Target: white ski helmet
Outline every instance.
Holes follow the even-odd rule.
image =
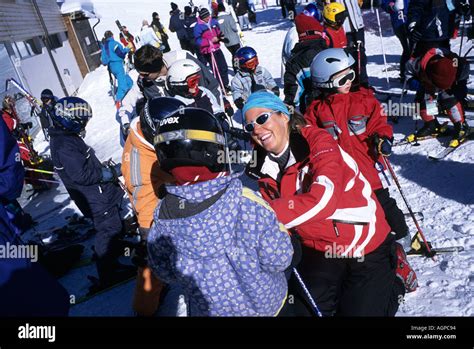
[[[332,88],[334,87],[331,80],[334,75],[352,66],[355,62],[353,57],[343,49],[339,48],[330,48],[322,51],[315,56],[310,66],[311,77],[313,86],[319,88]]]
[[[183,59],[175,62],[170,66],[167,73],[166,82],[168,90],[174,94],[185,96],[189,94],[189,88],[194,86],[190,85],[191,81],[194,84],[200,78],[189,81],[191,77],[196,77],[196,75],[200,75],[201,69],[198,64],[191,60],[187,59]]]

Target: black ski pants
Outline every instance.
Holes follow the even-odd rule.
[[[367,62],[367,58],[365,48],[365,35],[364,28],[362,28],[357,31],[351,32],[346,32],[347,46],[353,55],[356,62],[354,66],[354,69],[356,72],[359,83],[363,85],[368,85],[368,77],[366,68]],[[362,43],[360,46],[360,55],[357,49],[357,41],[361,41]],[[358,70],[359,60],[359,54],[360,56],[360,74]]]
[[[408,37],[407,29],[404,24],[396,28],[393,28],[395,34],[399,40],[402,46],[402,54],[400,58],[400,75],[403,79],[405,77],[405,73],[406,63],[409,60],[410,56],[410,49]]]
[[[409,229],[406,223],[405,217],[403,213],[397,205],[396,200],[390,197],[389,190],[387,189],[379,189],[374,191],[377,198],[384,211],[385,217],[388,223],[392,230],[396,234],[394,239],[398,240],[404,237],[408,234]]]
[[[218,72],[219,73],[225,88],[229,86],[228,69],[228,67],[223,53],[219,48],[218,50],[214,52],[211,54],[206,54],[205,57],[213,71],[215,71],[214,70],[212,62],[212,54],[217,64]],[[215,77],[219,82],[219,76],[218,78],[217,73],[215,73]]]
[[[94,246],[97,257],[97,269],[99,278],[102,282],[107,283],[107,280],[113,277],[113,274],[118,264],[118,258],[121,252],[119,249],[117,242],[122,230],[122,224],[118,206],[114,206],[105,212],[93,216],[94,227],[96,231],[95,242]]]
[[[402,282],[398,279],[395,272],[396,266],[396,257],[394,236],[389,234],[386,240],[375,250],[365,256],[363,260],[354,258],[332,258],[324,257],[326,253],[302,246],[302,261],[297,268],[307,288],[324,316],[394,316],[396,313],[405,293],[405,289]],[[287,301],[279,316],[315,316],[309,301],[297,279],[292,275],[289,281],[289,289]]]

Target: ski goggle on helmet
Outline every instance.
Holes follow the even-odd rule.
[[[355,73],[353,69],[349,69],[346,73],[341,76],[336,76],[349,68],[356,62],[353,57],[343,49],[339,48],[329,48],[318,53],[314,58],[310,66],[312,85],[317,88],[329,89],[341,87],[346,83],[355,79]]]
[[[332,79],[332,84],[334,88],[338,88],[344,86],[349,80],[350,82],[354,81],[355,77],[355,71],[352,69],[349,70],[349,71],[342,75]]]
[[[259,63],[257,53],[252,47],[245,46],[240,48],[236,51],[235,56],[238,61],[239,66],[241,70],[248,71],[254,71],[258,65]]]

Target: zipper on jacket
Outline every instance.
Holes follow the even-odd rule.
[[[354,225],[360,225],[364,226],[368,224],[369,223],[363,222],[350,221],[334,219],[331,221],[333,222],[333,226],[335,233],[335,234],[338,238],[340,235],[337,225],[337,223],[347,224]]]

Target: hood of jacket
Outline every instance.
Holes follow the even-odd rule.
[[[161,236],[170,238],[178,251],[192,258],[215,258],[224,254],[235,238],[236,220],[240,215],[235,213],[239,210],[241,200],[242,184],[238,178],[241,174],[234,174],[229,176],[218,178],[212,180],[191,185],[179,186],[166,185],[167,192],[178,197],[184,206],[187,202],[196,204],[211,198],[225,190],[218,200],[208,208],[197,214],[185,218],[167,219],[159,219],[159,212],[162,201],[155,212],[155,222],[157,231]]]

